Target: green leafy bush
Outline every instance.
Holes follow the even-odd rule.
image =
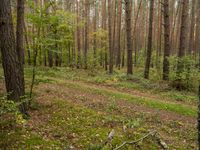
[[[184,90],[193,91],[196,89],[197,89],[199,78],[200,80],[200,77],[198,69],[195,65],[195,60],[193,59],[189,56],[186,56],[182,58],[174,57],[170,57],[169,60],[171,65],[170,66],[170,74],[171,86],[179,90]],[[177,66],[178,62],[180,63],[182,67],[180,71],[177,70]]]

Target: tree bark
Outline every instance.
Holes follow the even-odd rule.
[[[109,44],[109,58],[110,56],[109,61],[109,73],[112,74],[113,72],[113,54],[112,39],[112,25],[111,10],[111,0],[108,0],[108,30]]]
[[[185,56],[186,47],[187,43],[187,33],[188,29],[187,31],[188,14],[188,8],[189,0],[182,0],[182,6],[181,21],[180,36],[179,47],[178,58],[179,58],[177,66],[177,76],[180,76],[180,74],[182,71],[184,66],[183,65],[183,64],[180,59]]]
[[[6,89],[8,94],[8,96],[7,96],[9,100],[13,100],[19,102],[20,102],[21,97],[25,94],[23,89],[24,83],[23,78],[22,80],[23,75],[21,69],[21,63],[19,60],[18,54],[16,48],[16,44],[13,27],[12,17],[10,0],[1,0],[0,11],[0,40],[1,46],[2,60],[6,85]],[[26,108],[25,110],[24,102],[19,108],[22,113],[26,113]]]
[[[132,74],[133,72],[132,70],[133,66],[132,59],[132,39],[131,32],[132,34],[131,23],[131,1],[127,0],[125,0],[125,6],[126,22],[126,27],[127,43],[127,74]]]
[[[77,69],[81,68],[80,67],[81,59],[81,52],[80,48],[81,50],[80,39],[80,35],[79,20],[79,2],[80,1],[76,0],[76,5],[77,9],[76,7],[77,19],[77,32],[76,30],[77,34],[77,52],[78,50],[77,57]]]
[[[23,0],[18,0],[17,3],[17,21],[16,38],[16,49],[18,57],[19,63],[19,67],[21,80],[21,84],[20,86],[21,90],[19,91],[21,91],[21,95],[25,95],[25,89],[24,72],[24,43],[24,29],[23,31],[24,27],[23,28],[24,24],[24,7],[25,1]]]
[[[189,43],[188,54],[190,55],[194,53],[194,36],[195,22],[195,12],[196,0],[192,0],[191,3],[192,1],[191,17],[190,32]]]
[[[170,27],[169,12],[169,0],[164,0],[164,5],[163,3],[164,7],[163,5],[164,9],[164,53],[163,68],[163,80],[169,80],[169,62],[168,58],[170,55],[170,46],[171,48],[170,43]]]
[[[152,49],[152,32],[153,26],[152,27],[153,23],[154,5],[154,0],[152,0],[150,1],[150,5],[149,20],[149,28],[148,41],[147,52],[146,61],[145,65],[144,78],[149,79],[149,73],[151,61]]]
[[[120,45],[121,41],[121,21],[122,7],[122,0],[119,0],[118,3],[118,16],[117,20],[118,18],[117,23],[117,31],[116,35],[117,33],[116,37],[117,35],[116,45],[117,57],[116,64],[118,68],[119,69],[120,69],[121,59],[121,43]]]
[[[98,12],[97,7],[97,3],[98,2],[94,1],[95,12],[93,20],[94,22],[93,28],[94,32],[93,30],[94,34],[94,35],[93,39],[94,37],[93,42],[93,60],[94,58],[93,63],[94,67],[96,67],[96,62],[97,56],[96,56],[97,42],[96,38],[97,24],[97,10]]]
[[[87,0],[85,0],[85,32],[84,30],[85,34],[85,42],[84,47],[85,45],[84,50],[84,68],[87,69],[87,55],[89,46],[88,43],[88,30],[89,26],[88,28],[89,24],[88,20],[89,10],[89,1]]]

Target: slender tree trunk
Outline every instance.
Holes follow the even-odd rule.
[[[103,30],[106,30],[106,22],[107,18],[106,11],[106,1],[108,0],[103,0],[102,3],[102,26]],[[105,53],[105,69],[107,72],[108,68],[108,53],[106,45],[103,45]]]
[[[162,11],[163,13],[162,6],[162,0],[158,0],[158,25],[157,36],[158,38],[157,43],[156,58],[156,67],[159,72],[160,70],[160,59],[162,44],[162,23],[163,25],[162,18]]]
[[[89,26],[88,28],[89,24],[88,21],[89,7],[89,1],[87,0],[85,0],[85,32],[84,30],[85,34],[85,42],[84,47],[85,45],[84,50],[84,68],[87,69],[87,55],[89,46],[88,45],[88,30]]]
[[[53,67],[53,53],[51,49],[50,48],[52,47],[49,47],[47,51],[48,55],[48,65],[50,68]],[[49,14],[49,8],[47,8],[46,12],[46,16],[50,15]],[[47,31],[51,29],[52,28],[48,26],[47,29]],[[43,1],[46,3],[49,1],[45,0]]]
[[[111,10],[111,0],[108,0],[108,32],[109,36],[108,34],[109,40],[109,58],[110,56],[109,61],[109,73],[112,74],[113,72],[113,55],[112,40],[112,25]]]
[[[121,59],[121,43],[120,45],[121,41],[121,21],[122,7],[122,0],[119,0],[118,3],[118,13],[117,28],[117,34],[116,32],[117,36],[116,45],[117,57],[116,64],[118,68],[119,69],[120,69]]]
[[[18,56],[19,61],[20,63],[19,67],[20,69],[21,83],[20,87],[21,89],[20,91],[22,92],[21,95],[25,95],[25,89],[24,72],[24,43],[24,29],[23,31],[24,27],[23,28],[24,24],[24,7],[25,1],[23,0],[18,0],[17,3],[17,21],[16,38],[16,48]]]
[[[126,42],[126,38],[125,29],[123,29],[124,33],[123,40],[123,45],[122,58],[122,69],[125,65],[125,56]]]
[[[127,0],[125,0],[125,6],[126,22],[126,27],[127,43],[127,74],[132,74],[133,72],[132,70],[133,66],[132,59],[132,39],[131,32],[132,34],[131,23],[131,1]]]
[[[189,43],[188,54],[190,54],[190,56],[193,52],[194,54],[194,36],[195,22],[195,12],[196,0],[192,0],[192,6],[191,13],[191,17],[190,32]]]
[[[94,23],[93,27],[95,28],[93,28],[95,35],[94,33],[93,46],[93,60],[94,58],[93,63],[94,67],[96,67],[96,62],[97,56],[96,56],[97,42],[96,38],[97,24],[97,10],[98,12],[97,8],[97,4],[95,3],[97,3],[95,0],[94,4],[95,10],[94,21],[93,19]]]
[[[177,46],[176,42],[177,40],[176,39],[176,35],[178,35],[178,29],[176,33],[175,31],[177,25],[178,27],[177,23],[179,22],[179,13],[181,8],[180,1],[181,0],[179,0],[177,6],[176,14],[174,15],[174,19],[173,26],[171,28],[170,38],[171,50],[174,50],[170,53],[175,54],[176,48],[176,44]]]
[[[116,48],[116,0],[113,0],[112,4],[113,8],[112,19],[112,53],[113,51],[112,57],[112,61],[113,65],[112,63],[113,67],[114,67],[114,63],[116,59],[113,58],[116,58],[116,52],[117,52],[115,48]]]
[[[133,35],[133,39],[135,51],[135,60],[134,58],[135,62],[135,67],[137,64],[137,42],[136,33],[137,23],[139,15],[140,10],[142,5],[142,1],[144,0],[140,0],[136,15],[135,21],[134,22]]]
[[[152,0],[150,1],[150,5],[149,20],[149,28],[148,41],[147,52],[146,61],[145,65],[144,78],[149,79],[149,73],[151,61],[152,49],[152,30],[153,32],[152,28],[153,30],[152,24],[153,26],[153,22],[154,6],[154,0]]]
[[[79,2],[80,1],[76,0],[76,3],[77,7],[76,5],[77,9],[76,7],[77,19],[77,32],[76,30],[77,34],[77,49],[78,53],[77,58],[77,69],[81,68],[80,67],[81,59],[81,52],[80,37],[80,32],[79,21],[80,23],[79,18]]]
[[[188,29],[187,31],[188,14],[188,8],[189,0],[182,0],[182,7],[181,26],[180,35],[179,48],[178,57],[179,59],[177,67],[177,76],[180,76],[181,71],[182,73],[183,68],[183,64],[180,59],[185,56],[185,54],[187,43],[187,33]]]
[[[165,40],[164,44],[165,42],[164,47],[164,53],[163,68],[163,80],[169,80],[169,62],[168,58],[170,55],[170,46],[171,48],[170,43],[170,27],[169,12],[169,0],[164,0],[164,5],[163,3],[164,7],[163,5],[164,9],[164,42]]]

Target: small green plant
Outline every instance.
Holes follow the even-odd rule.
[[[7,100],[5,96],[0,98],[0,127],[2,129],[9,129],[11,127],[25,123],[25,119],[24,121],[22,114],[19,111],[19,103],[17,103],[11,100]]]
[[[102,145],[98,144],[90,144],[89,146],[88,144],[87,150],[102,150],[103,146],[102,148]]]
[[[108,110],[111,111],[118,110],[118,107],[116,103],[116,100],[113,99],[110,103],[108,107]]]
[[[131,128],[135,128],[140,127],[141,123],[141,119],[139,118],[135,118],[137,119],[133,119],[127,120],[127,121],[126,125],[125,123],[126,127]]]

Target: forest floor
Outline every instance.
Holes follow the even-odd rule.
[[[108,75],[103,71],[90,71],[65,68],[54,68],[52,69],[44,68],[37,69],[36,82],[34,89],[34,98],[32,104],[32,109],[29,111],[30,117],[23,126],[10,130],[5,130],[0,133],[0,149],[79,149],[102,149],[110,149],[110,144],[104,144],[112,128],[115,132],[114,137],[111,144],[113,149],[126,141],[132,141],[136,140],[152,131],[156,131],[159,135],[161,140],[168,145],[169,149],[192,150],[197,149],[197,137],[196,128],[197,106],[198,98],[195,93],[187,92],[180,92],[170,88],[165,82],[157,82],[149,80],[144,80],[140,71],[134,76],[127,77],[125,73],[116,72],[112,75]],[[139,143],[140,148],[147,150],[161,149],[156,139],[152,136]],[[27,67],[25,75],[27,90],[30,86],[31,76],[31,69]],[[1,70],[0,87],[0,91],[2,95],[5,91]],[[132,149],[132,147],[124,147],[121,149]]]

